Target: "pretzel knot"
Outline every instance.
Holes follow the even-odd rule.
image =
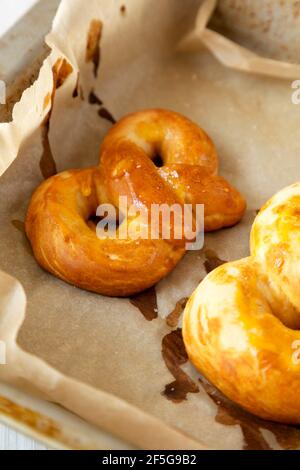
[[[44,182],[33,195],[26,219],[26,232],[32,245],[35,256],[40,265],[58,277],[80,288],[111,296],[129,296],[153,286],[173,269],[185,253],[185,238],[177,239],[172,235],[169,240],[162,237],[137,239],[129,236],[125,239],[106,237],[99,239],[93,225],[89,221],[101,204],[110,204],[120,210],[118,233],[122,228],[122,217],[126,217],[129,228],[136,228],[137,224],[147,226],[148,220],[121,213],[120,198],[127,198],[128,207],[150,211],[153,204],[167,206],[190,204],[194,211],[198,204],[205,204],[205,230],[210,231],[233,225],[241,219],[245,210],[245,202],[241,195],[222,178],[217,176],[218,160],[214,145],[204,131],[184,117],[172,112],[161,110],[149,110],[127,116],[112,128],[105,139],[101,149],[99,166],[91,169],[68,171],[57,175]],[[156,167],[155,162],[159,154],[162,164]],[[170,221],[170,228],[174,229],[175,222]]]
[[[300,423],[300,291],[299,286],[300,252],[300,182],[281,191],[268,202],[256,218],[251,232],[251,257],[224,265],[209,274],[196,291],[187,305],[184,316],[184,340],[190,358],[197,368],[219,389],[228,397],[252,413],[263,418],[286,423]]]

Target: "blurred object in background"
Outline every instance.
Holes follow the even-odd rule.
[[[249,48],[259,54],[278,60],[295,63],[300,63],[300,4],[299,0],[291,0],[287,1],[279,0],[219,0],[215,17],[218,22],[218,28],[228,37],[244,46]]]
[[[38,2],[38,0],[1,0],[0,13],[0,37],[7,32],[11,26],[19,20],[32,6]]]
[[[0,13],[0,36],[2,36],[33,6],[39,1],[37,0],[1,0]],[[27,438],[5,426],[0,423],[0,450],[42,450],[46,448],[32,440]]]

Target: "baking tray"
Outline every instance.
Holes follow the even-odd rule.
[[[59,449],[76,449],[80,450],[93,449],[131,449],[128,445],[109,435],[104,433],[97,427],[89,424],[73,414],[58,406],[28,395],[5,384],[0,383],[0,421],[22,433],[43,443],[49,447]],[[40,0],[19,22],[0,39],[0,79],[6,83],[6,104],[0,106],[0,122],[7,122],[10,118],[14,104],[19,100],[24,90],[33,83],[37,76],[43,61],[49,51],[44,42],[44,37],[51,28],[52,21],[61,0]]]
[[[17,426],[20,429],[24,430],[29,434],[34,437],[36,436],[44,441],[48,445],[63,448],[76,448],[80,449],[91,448],[96,449],[119,448],[123,447],[122,443],[112,438],[106,434],[100,432],[99,428],[87,425],[85,422],[74,416],[66,412],[60,408],[46,403],[20,393],[13,389],[4,386],[0,391],[0,395],[2,394],[3,398],[2,403],[2,419]],[[198,66],[202,64],[203,65],[202,69],[201,76],[194,73],[194,66],[189,68],[188,64],[192,65],[195,62],[189,62],[189,58],[180,59],[180,63],[181,67],[178,69],[178,61],[171,59],[169,65],[169,69],[164,66],[166,65],[164,62],[163,74],[159,67],[156,77],[163,78],[162,82],[156,82],[157,90],[161,90],[161,93],[156,96],[154,102],[164,103],[165,107],[170,107],[173,103],[172,95],[170,96],[164,91],[169,87],[171,82],[176,87],[180,81],[181,85],[185,83],[185,79],[191,85],[191,89],[196,92],[194,96],[198,98],[192,106],[202,111],[197,114],[197,120],[201,118],[201,122],[205,123],[205,126],[208,125],[207,129],[214,134],[214,127],[217,125],[213,116],[213,123],[209,121],[207,114],[205,103],[211,106],[213,101],[215,104],[215,108],[214,115],[217,111],[220,116],[220,111],[224,109],[224,103],[228,109],[235,109],[236,105],[241,105],[237,114],[233,113],[231,123],[227,128],[224,128],[223,123],[218,123],[222,125],[222,133],[216,133],[216,137],[218,137],[218,141],[221,146],[219,147],[224,149],[222,150],[226,152],[226,143],[228,144],[231,139],[231,130],[237,126],[237,118],[240,122],[240,116],[242,116],[246,109],[249,113],[249,110],[246,102],[239,102],[235,93],[231,96],[231,100],[226,101],[227,98],[227,94],[220,94],[220,100],[211,100],[212,95],[216,90],[219,97],[218,92],[223,91],[223,87],[221,85],[225,84],[224,91],[226,93],[226,77],[233,78],[235,81],[235,89],[239,88],[237,84],[239,83],[239,78],[237,74],[224,69],[214,62],[212,56],[204,53],[201,57],[193,58],[193,61],[197,59]],[[19,98],[23,89],[32,83],[36,77],[40,66],[43,59],[47,53],[47,49],[43,45],[43,39],[44,35],[50,28],[50,23],[58,3],[58,0],[54,1],[47,1],[40,2],[36,8],[25,18],[22,20],[16,28],[12,36],[8,35],[2,47],[3,53],[3,62],[2,71],[5,70],[5,73],[0,78],[5,79],[8,85],[8,101],[7,106],[3,107],[2,120],[8,121],[10,117],[12,106]],[[243,438],[243,434],[245,438],[245,443],[242,442],[246,449],[249,444],[249,448],[257,448],[254,446],[259,446],[259,448],[274,448],[277,446],[277,442],[274,437],[271,430],[271,424],[259,422],[252,417],[249,418],[245,417],[240,418],[240,414],[236,415],[236,410],[234,409],[232,413],[226,414],[227,407],[224,408],[221,401],[219,401],[215,396],[213,400],[212,396],[213,392],[212,390],[205,391],[202,386],[201,391],[205,392],[204,397],[212,398],[210,402],[214,408],[219,413],[213,417],[215,423],[218,425],[228,426],[229,425],[234,426],[235,430],[239,431],[240,433],[239,437]],[[269,100],[264,101],[265,93],[262,96],[262,91],[265,92],[266,88],[264,85],[271,83],[266,81],[257,89],[255,85],[261,80],[259,80],[252,76],[244,76],[242,81],[244,86],[244,96],[253,97],[253,108],[250,112],[250,118],[252,115],[252,118],[257,116],[257,111],[262,109],[262,104],[264,104],[271,110],[272,108],[272,116],[269,112],[269,119],[267,119],[266,125],[262,127],[262,134],[268,136],[273,135],[273,126],[274,128],[273,120],[274,106],[277,104],[279,110],[285,109],[289,106],[291,106],[290,95],[290,86],[288,82],[287,87],[283,84],[279,82],[273,85],[282,93],[278,93],[283,99],[277,101],[273,99],[273,94],[266,93]],[[108,81],[103,83],[106,87],[99,89],[93,87],[92,91],[101,92],[101,98],[107,107],[112,113],[116,117],[123,115],[124,111],[133,111],[142,101],[143,105],[147,104],[153,106],[153,99],[150,95],[148,99],[145,100],[147,88],[142,90],[144,94],[138,96],[139,101],[136,103],[131,102],[130,96],[130,89],[126,96],[127,104],[124,109],[124,104],[120,105],[121,101],[118,97],[118,93],[123,94],[129,81],[123,80],[123,74],[122,77],[122,87],[116,86],[116,82],[114,82],[114,86],[111,85],[111,74],[107,73],[104,77]],[[256,194],[259,192],[255,192],[255,197],[251,199],[251,208],[249,209],[247,221],[245,219],[242,228],[247,236],[248,236],[249,227],[256,214],[257,210],[266,199],[278,189],[283,183],[283,178],[288,185],[294,174],[292,171],[290,175],[287,171],[284,177],[283,172],[275,174],[272,170],[272,175],[270,171],[270,178],[271,184],[263,194]],[[187,30],[189,25],[183,21],[179,23],[183,25],[185,31],[181,31],[178,27],[179,22],[176,13],[180,13],[179,17],[185,11],[182,7],[180,0],[165,0],[160,3],[163,5],[162,10],[167,12],[168,16],[165,17],[169,20],[165,23],[161,23],[165,27],[169,27],[168,21],[172,22],[173,14],[175,19],[177,18],[176,27],[176,34],[168,36],[168,39],[172,47],[176,42],[181,34]],[[248,126],[245,126],[247,130],[247,135],[246,148],[248,152],[245,150],[244,146],[238,145],[239,141],[237,140],[235,144],[238,149],[238,153],[236,148],[232,148],[232,145],[229,145],[228,149],[232,149],[234,154],[238,155],[239,159],[238,160],[240,166],[239,171],[234,173],[234,169],[230,165],[229,160],[225,165],[229,164],[226,171],[233,177],[235,176],[238,180],[238,174],[247,174],[249,171],[249,161],[247,157],[252,154],[254,146],[251,143],[250,137],[253,138],[253,136],[248,135]],[[233,228],[230,232],[230,245],[234,244],[235,245],[234,255],[229,250],[225,253],[223,240],[222,243],[222,250],[220,254],[219,250],[218,246],[218,251],[220,259],[232,259],[231,256],[239,257],[239,251],[245,256],[245,239],[239,235],[241,235],[240,230],[236,231]],[[50,346],[55,338],[57,331],[57,324],[54,320],[52,331],[53,335],[51,340],[48,343],[39,338],[39,334],[35,335],[29,337],[25,347],[26,351],[29,351],[40,357],[39,346],[42,350],[44,345],[50,345],[49,351],[53,352],[57,349]],[[79,92],[79,86],[78,77],[73,76],[74,80],[65,82],[65,88],[61,86],[59,91],[56,96],[56,99],[64,97],[64,92],[68,91],[68,96],[72,104],[74,104],[74,87],[76,86],[75,98],[78,98],[77,103],[82,99]],[[74,28],[73,13],[77,10],[70,8],[70,16],[67,8],[62,8],[60,15],[61,20],[69,18],[68,27],[65,33],[63,27],[61,33],[63,36],[58,35],[58,42],[61,46],[60,40],[62,36],[64,39],[63,43],[66,44],[69,35],[73,38],[73,30],[78,31]],[[128,8],[127,14],[122,16],[122,10],[118,9],[118,20],[117,25],[119,25],[122,21],[124,25],[129,24],[125,22],[125,18],[134,18],[135,21],[140,16],[138,15],[140,8],[142,11],[142,7],[139,6],[144,4],[138,0],[132,0],[136,7],[134,11]],[[87,13],[86,22],[84,22],[81,32],[83,52],[85,51],[86,43],[84,34],[89,21],[94,18],[98,17],[98,11],[96,7],[98,0],[89,3],[95,5],[95,10],[91,7]],[[256,187],[257,183],[257,165],[261,165],[259,161],[254,159],[256,163],[250,172],[256,178],[253,178],[252,187],[250,183],[251,178],[244,181],[244,190],[250,197],[250,189],[253,196],[253,190],[250,188]],[[185,93],[182,93],[181,97],[181,101],[176,108],[178,108],[181,112],[189,110],[189,115],[192,110],[191,104],[186,97]],[[271,152],[273,147],[267,145],[264,154],[271,155],[274,153],[274,159],[272,159],[272,169],[276,167],[276,162],[280,162],[280,152]],[[103,54],[102,66],[106,64],[105,63],[105,57],[110,60],[114,57],[113,50],[116,45],[115,42],[109,42],[105,44],[110,45],[110,49],[107,49],[107,53]],[[109,380],[112,375],[108,367],[106,376],[101,372],[101,385],[104,385],[104,388],[111,392],[106,382],[110,383]],[[106,2],[106,0],[99,0],[99,4],[102,3],[103,9],[104,11],[109,10],[111,14],[110,5],[115,3],[116,5],[120,6],[122,0],[114,0],[114,2]],[[130,387],[128,391],[122,382],[119,389],[119,395],[124,398],[123,391],[124,390],[126,400],[129,401],[128,396],[131,392]],[[14,263],[15,249],[14,240],[9,238],[8,243],[10,247],[12,265]],[[281,125],[280,127],[282,142],[285,142],[286,134],[287,134],[286,127],[287,124],[281,120]],[[67,7],[69,1],[69,6],[73,4],[79,6],[80,4],[80,12],[84,0],[66,0],[63,5]],[[135,45],[133,41],[129,43],[131,47],[127,47],[127,51],[134,55],[139,53],[139,48],[135,49]],[[178,417],[177,410],[180,410],[172,404],[170,406],[173,412],[173,423],[177,424]],[[93,114],[97,119],[96,124],[97,130],[96,134],[98,140],[100,137],[98,130],[99,122],[98,113],[95,107],[93,108]],[[166,383],[165,380],[159,383],[159,389],[156,385],[155,392],[155,403],[156,407],[159,400],[156,394],[158,390],[163,391],[161,385]],[[224,428],[221,439],[221,444],[225,446],[224,442],[226,441],[227,436],[232,433],[227,432],[227,428]],[[123,61],[120,66],[127,67],[128,63],[126,59],[126,46],[121,55]],[[293,147],[289,149],[289,153],[294,155],[299,153],[298,142],[295,141],[294,150],[293,152]],[[111,337],[108,336],[106,344],[110,347],[108,348],[102,348],[106,351],[109,351],[111,346],[114,347]],[[134,24],[127,26],[127,32],[124,26],[124,32],[126,32],[129,37],[128,32],[134,33],[135,29]],[[55,125],[53,127],[53,122],[55,123],[55,116],[58,119],[58,115],[54,113],[52,116],[51,130],[55,135]],[[45,100],[51,95],[48,93],[47,95],[43,95],[40,103],[45,106],[45,102],[49,104],[49,100]],[[49,80],[49,88],[47,88],[47,92],[49,92],[53,84],[52,76],[50,67]],[[184,419],[189,419],[189,416],[182,406],[181,411],[181,416]],[[131,374],[130,376],[135,378],[136,365],[133,360]],[[209,434],[210,429],[208,422],[207,425],[203,425],[202,428],[205,434]],[[110,23],[106,25],[111,27],[111,31],[116,31],[120,34],[120,29]],[[158,28],[160,24],[159,22],[156,29],[157,31],[157,38],[160,38],[159,31],[169,31],[169,29]],[[73,361],[73,352],[71,350],[69,358],[72,359],[72,363],[76,371],[77,361]],[[138,34],[140,34],[139,28],[143,27],[143,21],[136,21]],[[107,402],[103,400],[101,404],[99,399],[97,403],[102,406],[108,407],[109,400],[109,396]],[[65,130],[59,125],[58,125],[56,129],[60,131],[57,135],[64,136],[63,132]],[[215,437],[212,432],[209,448],[213,448]],[[186,401],[185,405],[192,407],[194,395],[190,399]],[[186,3],[191,3],[195,9],[198,4],[198,0],[190,0]],[[146,82],[149,92],[153,87],[153,82],[150,80]],[[160,341],[156,350],[157,356],[161,361],[160,346]],[[79,394],[73,393],[74,396],[80,406],[85,401],[78,400]],[[64,158],[68,155],[68,152],[64,151],[60,145],[58,150],[62,153]],[[148,1],[145,0],[152,12],[154,0]],[[237,240],[237,235],[240,244],[232,242],[231,236],[235,233],[236,238],[234,239]],[[141,330],[139,323],[140,317],[134,324],[139,333]],[[165,364],[162,364],[163,367],[160,372],[166,372],[166,378],[169,382],[169,376],[165,368]],[[50,393],[48,396],[52,397],[54,401],[59,400],[59,396]],[[154,44],[156,46],[156,42],[153,42],[152,29],[149,36],[151,40],[148,45]],[[144,357],[140,363],[144,366],[147,360],[149,364],[149,357]],[[262,443],[257,441],[257,434],[259,439],[261,439],[261,427],[264,432]],[[65,113],[62,120],[58,120],[56,121],[58,124],[66,123]],[[252,130],[257,130],[257,123],[250,120],[250,124],[253,124]],[[288,443],[289,448],[295,448],[296,444],[290,440]],[[89,415],[93,421],[94,408],[89,409]],[[197,277],[196,283],[198,283],[200,277],[199,270],[195,270],[195,274]],[[199,82],[205,85],[200,94],[199,92]],[[210,75],[213,71],[215,78],[215,86],[211,86],[214,79]],[[40,325],[43,326],[45,321],[44,317],[40,317]],[[74,376],[82,381],[82,376],[74,374],[74,368],[72,376]],[[160,397],[163,404],[170,403],[166,401],[163,395]],[[67,395],[68,399],[74,390],[70,388]],[[186,19],[193,20],[196,10],[193,10],[193,15]],[[85,93],[89,93],[91,89],[87,88],[84,92],[84,96],[89,96]],[[97,370],[94,365],[90,365],[90,370],[94,371]],[[20,207],[20,198],[16,202],[15,207]],[[145,9],[143,18],[147,18],[146,14],[150,12],[146,9]],[[30,278],[28,283],[26,282],[27,288],[32,286]],[[31,333],[34,330],[32,324],[28,326]],[[163,413],[158,413],[158,408],[155,408],[159,417],[163,416]],[[206,64],[211,64],[212,68],[206,69]],[[262,178],[260,186],[264,186],[265,181]],[[99,342],[99,337],[95,335],[95,342]],[[129,439],[125,433],[123,436],[123,440]],[[59,143],[63,140],[61,139],[52,139]],[[31,104],[34,99],[32,101],[28,101],[29,105],[28,108],[31,109]],[[27,162],[23,161],[23,172]],[[115,414],[115,418],[120,420],[119,414]],[[52,37],[52,41],[54,40],[54,46],[55,44],[55,33]],[[166,11],[163,7],[170,8],[170,6],[173,8]],[[72,314],[68,322],[73,322]],[[86,362],[83,366],[83,370],[86,371]],[[81,11],[80,13],[79,18],[84,17]],[[143,59],[141,68],[143,71],[144,64]],[[41,357],[49,358],[46,350],[46,355]],[[39,369],[41,378],[43,369]],[[189,295],[190,289],[184,296],[185,297]],[[73,113],[72,115],[71,123],[73,127]],[[25,283],[26,280],[26,275],[25,278],[21,276],[21,277]],[[103,411],[103,416],[105,416],[105,409],[101,408]],[[22,195],[24,202],[27,196]],[[44,304],[44,309],[48,309],[48,306]],[[39,175],[40,167],[36,168]],[[50,42],[48,36],[48,43],[53,44],[50,39]],[[61,48],[58,46],[58,51],[62,52]],[[243,136],[243,127],[241,127],[241,133]],[[17,273],[13,273],[17,279],[18,277]],[[33,156],[33,152],[30,151],[29,155]],[[67,402],[63,400],[62,403],[64,403],[68,406]],[[103,39],[108,38],[105,33]],[[214,249],[215,245],[210,245],[210,247]],[[65,344],[64,340],[61,340],[61,344]],[[100,356],[96,355],[97,362]],[[201,257],[199,257],[199,266],[201,261]],[[181,292],[179,297],[183,297],[182,292]],[[103,124],[103,130],[105,133],[105,127]],[[294,168],[294,164],[291,164],[291,168]],[[168,306],[166,313],[170,311]],[[194,414],[194,408],[190,411]],[[269,444],[270,439],[273,439],[270,445]],[[225,75],[225,82],[223,82],[223,78]],[[104,88],[106,90],[104,99]],[[39,333],[39,327],[37,327],[37,332]],[[284,432],[287,430],[280,430],[280,432]],[[250,437],[251,442],[247,443]],[[258,121],[262,125],[262,120]],[[58,161],[60,154],[58,151]],[[37,281],[39,284],[39,279],[37,276]],[[178,70],[182,73],[177,73],[177,69]],[[101,72],[105,71],[103,67]],[[73,154],[72,156],[72,165],[73,163]],[[147,393],[148,391],[148,382],[147,384]],[[111,430],[112,434],[114,431],[112,428]],[[136,37],[132,34],[133,39]],[[171,76],[172,82],[169,81]],[[111,95],[107,92],[110,90]],[[126,315],[124,320],[127,321]],[[47,361],[52,364],[51,360]],[[11,382],[12,383],[21,383],[19,382]],[[118,395],[116,392],[113,396]],[[241,428],[236,429],[239,425]],[[165,15],[161,15],[162,19]],[[75,37],[75,45],[77,43]],[[0,49],[0,57],[1,55],[1,47]],[[51,66],[55,62],[51,62]],[[127,103],[131,103],[129,107]],[[101,123],[107,125],[109,123]],[[10,186],[14,189],[14,185]],[[6,194],[4,190],[2,194]],[[115,331],[113,327],[111,331]],[[105,363],[109,365],[109,363],[104,361]],[[197,376],[195,376],[195,380],[197,380]],[[37,386],[34,390],[38,390]],[[227,448],[231,448],[228,444]],[[91,24],[94,24],[93,19]],[[155,52],[158,47],[155,47]],[[49,65],[47,60],[46,65]],[[101,119],[104,116],[100,115]],[[292,130],[288,129],[289,133]],[[239,133],[238,134],[241,140],[241,137]],[[92,149],[95,149],[94,144]],[[64,308],[64,313],[67,313]],[[74,66],[76,69],[76,62]],[[279,145],[281,141],[279,138]],[[99,415],[99,408],[98,410],[98,417]],[[151,437],[152,439],[153,434],[152,432]],[[34,87],[31,91],[35,90]],[[290,160],[294,163],[293,159]],[[150,368],[147,369],[151,372]],[[191,370],[192,373],[196,372]],[[131,17],[131,11],[133,12]],[[142,60],[144,57],[142,54]],[[118,62],[118,68],[120,65]],[[15,219],[14,222],[18,222]],[[222,236],[220,234],[216,236]],[[248,237],[246,242],[248,243]],[[3,253],[6,253],[5,249]],[[0,413],[1,411],[1,405],[0,407]],[[255,442],[253,442],[253,436]],[[13,56],[14,60],[11,59]],[[39,153],[37,156],[40,157]],[[18,28],[20,29],[18,33]],[[35,95],[32,94],[31,97]],[[221,99],[225,97],[226,99]],[[82,57],[84,57],[83,53]],[[297,119],[293,119],[293,121]]]

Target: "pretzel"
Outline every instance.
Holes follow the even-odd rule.
[[[185,253],[185,240],[172,237],[168,240],[162,238],[156,239],[99,239],[89,220],[100,204],[109,203],[118,208],[120,197],[126,197],[129,205],[150,210],[152,204],[182,205],[187,202],[195,208],[196,204],[204,203],[206,208],[205,223],[206,230],[215,230],[237,223],[245,212],[245,202],[241,195],[222,178],[216,175],[218,168],[218,159],[214,145],[205,132],[187,119],[173,112],[161,110],[149,110],[127,116],[111,129],[104,141],[100,153],[100,163],[98,167],[82,170],[68,171],[57,175],[44,182],[33,195],[25,223],[27,236],[31,242],[35,257],[42,267],[58,277],[80,288],[110,296],[129,296],[151,287],[173,270]],[[153,161],[158,154],[162,157],[163,166],[158,168]],[[129,225],[137,224],[137,218],[129,219]]]
[[[262,418],[285,423],[300,423],[300,292],[299,285],[300,261],[300,182],[283,190],[273,197],[261,210],[254,223],[251,234],[251,257],[223,265],[210,273],[200,285],[188,303],[184,315],[183,335],[188,354],[192,362],[203,375],[229,398],[247,410]]]

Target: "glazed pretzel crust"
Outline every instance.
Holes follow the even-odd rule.
[[[129,205],[151,209],[151,204],[193,204],[205,204],[205,227],[207,231],[233,225],[242,218],[246,205],[241,195],[222,178],[217,176],[218,160],[215,148],[209,137],[195,124],[176,113],[162,110],[148,110],[127,116],[112,128],[105,139],[101,148],[99,166],[91,169],[67,171],[51,178],[42,184],[33,195],[28,212],[25,225],[36,259],[42,267],[58,277],[80,288],[111,296],[128,296],[142,291],[154,285],[171,271],[185,254],[185,240],[143,239],[99,239],[88,221],[96,212],[98,205],[109,203],[118,208],[120,196],[127,197]],[[159,154],[164,164],[160,169],[152,161]],[[130,223],[137,223],[133,218]]]
[[[185,344],[191,360],[203,375],[229,398],[257,416],[274,421],[289,423],[300,423],[300,364],[296,350],[300,351],[300,294],[299,290],[300,244],[300,182],[285,189],[272,198],[260,212],[253,225],[251,236],[251,257],[223,265],[208,275],[191,298],[185,310],[183,331]]]

